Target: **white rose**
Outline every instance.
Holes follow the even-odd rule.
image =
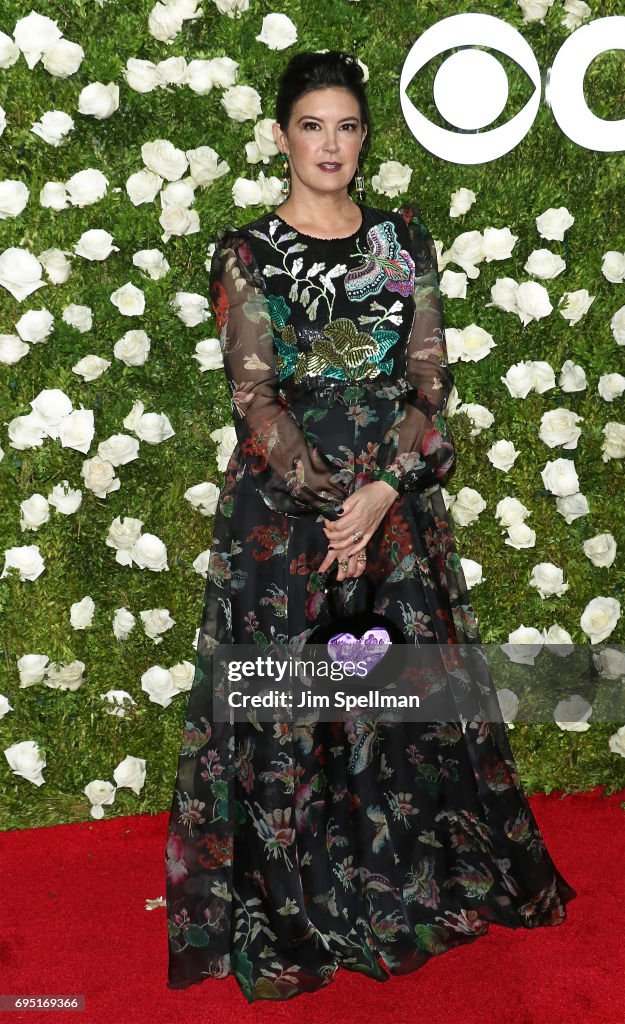
[[[598,672],[604,679],[617,680],[617,679],[622,681],[625,676],[625,653],[621,650],[607,648],[599,651],[593,654],[593,662]]]
[[[136,618],[127,608],[122,607],[115,610],[113,621],[113,632],[116,638],[120,640],[126,640],[136,624]]]
[[[533,380],[531,363],[526,362],[521,362],[512,365],[508,370],[505,376],[499,378],[506,386],[512,398],[526,398],[533,387]]]
[[[559,701],[554,710],[554,719],[559,727],[563,730],[571,732],[583,732],[589,729],[588,719],[592,713],[592,707],[580,694],[575,694],[568,699]]]
[[[46,183],[40,191],[39,197],[40,205],[44,208],[54,209],[58,211],[66,209],[70,206],[69,198],[66,191],[64,183],[60,182],[50,182]]]
[[[38,62],[45,51],[54,43],[62,37],[62,33],[58,26],[56,21],[32,11],[29,15],[17,21],[13,33],[16,44],[24,55],[28,66],[31,71]]]
[[[556,498],[556,507],[558,512],[565,520],[569,525],[576,519],[588,514],[589,512],[589,505],[585,496],[579,492]]]
[[[569,321],[569,325],[572,326],[577,323],[586,313],[594,301],[595,297],[590,295],[587,289],[581,289],[573,292],[565,292],[561,298],[560,303],[566,301],[564,306],[559,310],[562,316]]]
[[[195,352],[192,357],[198,361],[201,372],[223,368],[223,355],[219,339],[205,339],[198,342],[196,346]]]
[[[600,377],[597,390],[601,398],[608,402],[613,402],[616,398],[620,398],[625,390],[625,376],[619,373],[613,373],[605,374]],[[23,339],[27,341],[33,339]]]
[[[155,84],[158,86],[174,85],[179,86],[186,84],[188,69],[188,64],[184,56],[166,58],[155,65]]]
[[[27,186],[23,182],[12,179],[7,179],[0,182],[0,220],[18,216],[23,211],[27,204],[30,192]]]
[[[179,692],[176,687],[172,676],[169,670],[158,665],[154,665],[141,676],[141,689],[148,694],[150,701],[158,704],[165,709],[171,704],[173,698]]]
[[[84,87],[79,96],[78,109],[80,113],[100,119],[108,119],[119,107],[119,86],[111,82],[107,85],[97,82]]]
[[[121,517],[116,517],[110,525],[108,534],[105,540],[106,545],[116,550],[116,559],[120,564],[131,565],[130,553],[139,536],[143,524],[141,520],[130,517],[124,517],[123,522]]]
[[[143,170],[130,175],[126,182],[126,191],[132,203],[136,206],[145,203],[152,202],[155,198],[163,184],[163,178],[151,171],[147,170]]]
[[[548,362],[540,360],[532,360],[531,367],[533,388],[537,394],[542,394],[555,387],[555,372]]]
[[[113,803],[115,798],[115,787],[108,781],[99,779],[95,779],[86,785],[83,791],[91,803],[91,816],[97,820],[102,819],[104,815],[103,805],[109,805]]]
[[[68,251],[53,248],[44,251],[39,254],[39,260],[46,271],[51,282],[55,284],[63,284],[69,279],[72,269],[71,263],[66,257],[72,254]]]
[[[46,49],[42,58],[43,65],[50,74],[56,77],[67,78],[76,72],[80,67],[85,55],[83,49],[80,45],[65,38],[61,38]]]
[[[95,433],[94,416],[93,410],[81,409],[74,411],[63,419],[58,429],[58,436],[63,447],[69,448],[87,454]]]
[[[282,50],[294,44],[298,39],[296,26],[288,16],[278,13],[272,13],[264,16],[260,35],[255,36],[256,40],[267,45],[271,50]]]
[[[567,459],[561,458],[547,463],[541,473],[544,487],[553,494],[562,497],[574,494],[579,491],[579,482],[574,461]]]
[[[137,439],[129,435],[118,433],[99,443],[98,447],[97,454],[102,460],[110,462],[112,466],[116,467],[120,465],[125,465],[139,457],[139,443]]]
[[[617,422],[611,421],[603,426],[604,441],[602,445],[602,461],[606,462],[616,458],[621,459],[625,457],[625,424]]]
[[[187,236],[199,232],[200,228],[199,213],[195,210],[190,210],[185,207],[179,206],[168,206],[159,217],[159,223],[164,229],[161,239],[166,244],[172,236]]]
[[[462,331],[456,328],[447,327],[446,331],[447,349],[448,359],[450,363],[455,363],[461,360],[464,352],[464,336]]]
[[[53,438],[58,437],[58,429],[63,419],[72,412],[72,403],[68,396],[60,389],[43,389],[30,403],[32,409],[39,419],[49,436]]]
[[[565,17],[561,19],[561,24],[570,31],[574,31],[587,19],[592,16],[592,11],[589,5],[583,0],[565,0],[563,7],[565,12]]]
[[[39,121],[35,121],[31,126],[31,132],[39,137],[47,143],[55,147],[59,146],[67,135],[74,127],[74,120],[64,111],[56,110],[45,112],[42,116]],[[40,194],[40,196],[44,194],[46,186],[45,185]]]
[[[15,334],[0,334],[0,362],[6,367],[13,367],[21,359],[30,352],[31,346],[21,339]]]
[[[373,189],[377,192],[390,197],[394,197],[407,191],[413,173],[411,167],[394,160],[390,160],[381,163],[377,174],[373,175],[371,181]]]
[[[479,515],[486,507],[486,503],[477,490],[469,487],[462,487],[457,493],[451,512],[456,523],[461,526],[465,526],[477,519]]]
[[[562,241],[564,238],[564,233],[574,222],[575,218],[571,215],[566,207],[563,206],[558,208],[550,208],[542,214],[537,217],[535,221],[538,232],[543,237],[549,240],[557,240]]]
[[[276,176],[266,177],[263,171],[260,171],[258,177],[258,183],[261,189],[261,193],[262,203],[267,206],[277,205],[280,201],[281,197],[281,180]]]
[[[543,279],[554,279],[566,269],[566,263],[561,257],[547,249],[542,248],[533,250],[526,262],[523,269],[528,273],[536,277]]]
[[[176,620],[171,617],[168,609],[164,608],[156,608],[141,611],[140,616],[143,623],[144,631],[147,636],[159,643],[163,640],[160,634],[172,628],[175,624]]]
[[[70,488],[68,480],[63,480],[60,484],[55,484],[48,496],[48,501],[51,506],[55,507],[60,514],[69,515],[75,513],[82,503],[82,492],[78,489]]]
[[[456,217],[464,215],[471,207],[476,200],[475,192],[467,188],[463,187],[452,193],[449,214],[450,217]]]
[[[246,156],[249,163],[255,164],[262,160],[265,164],[269,162],[270,158],[278,153],[279,149],[274,140],[272,130],[272,125],[274,122],[272,118],[265,118],[256,122],[254,126],[254,141],[246,144]]]
[[[219,498],[220,490],[214,483],[206,481],[202,483],[192,486],[185,491],[183,496],[192,506],[200,511],[202,515],[207,516],[214,515],[216,511]]]
[[[145,365],[151,349],[151,340],[145,331],[141,330],[129,330],[115,344],[113,350],[115,357],[123,362],[128,366],[141,366]]]
[[[18,450],[28,450],[42,445],[46,431],[39,418],[36,414],[32,413],[28,415],[16,417],[8,423],[8,430],[11,446]],[[2,354],[1,335],[0,337],[0,357]]]
[[[520,501],[515,498],[507,497],[500,500],[496,506],[495,517],[499,520],[502,527],[509,529],[522,523],[531,513],[529,509]]]
[[[107,231],[103,229],[91,229],[84,232],[80,237],[74,248],[76,254],[90,261],[102,261],[107,259],[113,252],[120,251],[118,247],[113,244],[113,236]]]
[[[47,655],[39,654],[28,654],[21,657],[17,660],[17,665],[20,678],[20,688],[25,688],[42,682],[44,678],[49,659]]]
[[[505,538],[504,543],[518,550],[526,548],[534,547],[536,542],[536,531],[529,527],[523,523],[518,523],[508,528],[508,536]]]
[[[463,361],[470,361],[477,362],[485,358],[496,345],[491,334],[473,322],[462,329],[462,333],[463,345],[461,357]]]
[[[175,435],[172,425],[165,413],[145,413],[137,422],[133,428],[138,437],[143,441],[149,444],[155,445],[159,444]]]
[[[208,59],[195,59],[190,61],[187,67],[185,77],[185,82],[196,95],[204,96],[211,92],[215,85],[215,76],[212,61]]]
[[[127,61],[123,74],[128,87],[137,92],[142,94],[146,94],[157,88],[162,84],[162,80],[160,76],[160,65],[158,66],[152,61],[130,57]]]
[[[257,181],[249,181],[248,178],[237,178],[233,186],[233,198],[235,205],[244,208],[248,206],[258,206],[262,201],[262,189]]]
[[[529,584],[537,589],[542,599],[552,596],[560,596],[569,589],[569,584],[564,582],[562,569],[550,562],[542,562],[533,566],[530,579]]]
[[[184,661],[172,666],[169,670],[175,685],[178,692],[184,692],[189,691],[192,687],[195,671],[195,667],[193,663],[185,659]]]
[[[617,599],[610,597],[598,596],[587,603],[580,619],[580,625],[585,634],[589,637],[592,644],[605,640],[611,633],[615,627],[620,617],[620,604]]]
[[[476,561],[469,558],[461,557],[461,565],[462,569],[468,589],[471,590],[476,586],[483,582],[483,568],[481,564]]]
[[[442,275],[440,281],[440,289],[442,294],[448,298],[458,298],[465,299],[467,294],[467,275],[463,272],[456,272],[446,269]]]
[[[160,280],[170,271],[170,265],[163,253],[157,249],[145,249],[134,252],[132,260],[133,265],[144,271],[153,280]]]
[[[211,146],[202,146],[185,152],[189,162],[189,174],[197,186],[208,187],[221,177],[228,173],[230,168],[226,160],[220,160],[218,153]]]
[[[543,639],[539,631],[535,628],[522,625],[508,635],[508,643],[501,644],[500,648],[512,662],[525,665],[533,665],[543,646]]]
[[[157,139],[151,142],[144,143],[141,148],[141,155],[147,169],[164,179],[171,181],[175,181],[182,177],[188,170],[188,162],[185,153],[180,149],[174,146],[168,139]]]
[[[98,497],[106,498],[108,494],[119,489],[121,485],[120,479],[115,476],[115,470],[111,463],[97,456],[83,461],[81,469],[81,474],[85,482],[85,486]]]
[[[610,250],[604,254],[601,270],[603,274],[610,283],[618,284],[625,282],[625,252]]]
[[[494,425],[495,418],[490,410],[474,401],[466,401],[461,403],[456,412],[466,414],[471,422],[471,428],[469,432],[472,438]]]
[[[37,530],[50,519],[50,514],[49,505],[46,498],[41,494],[36,491],[30,498],[25,500],[20,503],[20,527],[22,532],[27,529]]]
[[[45,781],[42,774],[43,769],[46,765],[46,761],[40,753],[38,744],[32,740],[24,740],[5,748],[4,753],[13,774],[23,778],[37,786],[41,786]]]
[[[167,556],[167,551],[166,547],[160,538],[151,533],[145,533],[138,538],[132,548],[130,554],[133,561],[137,564],[139,568],[148,569],[155,572],[168,571]]]
[[[227,15],[231,18],[240,18],[241,14],[249,9],[249,0],[213,0],[219,12]]]
[[[616,556],[616,542],[614,536],[609,532],[595,535],[595,536],[584,541],[583,546],[584,553],[595,566],[608,567],[612,565]]]
[[[161,42],[169,43],[173,42],[182,27],[184,20],[182,16],[173,4],[157,3],[152,9],[148,17],[148,30],[153,37]]]
[[[237,443],[237,437],[235,428],[232,424],[210,432],[209,437],[218,443],[217,458],[218,471],[223,472],[227,468],[230,457]]]
[[[67,192],[73,205],[82,208],[98,201],[105,196],[109,182],[106,176],[99,169],[89,168],[79,171],[70,177],[65,184]]]
[[[50,311],[44,308],[39,310],[30,310],[24,314],[20,318],[16,323],[16,330],[23,341],[34,343],[44,343],[54,329],[54,318]]]
[[[212,78],[214,85],[223,89],[229,88],[236,83],[239,67],[239,63],[231,58],[224,56],[212,58],[208,61]]]
[[[576,425],[581,419],[582,423],[585,418],[570,410],[561,407],[543,413],[540,423],[539,435],[542,441],[551,448],[559,446],[569,450],[577,448],[582,429]]]
[[[510,258],[518,237],[512,234],[508,227],[498,229],[493,227],[486,227],[483,232],[483,245],[484,259],[488,262]]]
[[[128,754],[114,769],[113,776],[118,788],[125,787],[130,788],[138,796],[144,784],[146,773],[146,760],[142,758],[138,758]]]
[[[72,372],[82,377],[85,382],[90,382],[99,378],[108,368],[112,364],[107,360],[94,354],[88,354],[76,362],[72,367]]]
[[[518,287],[516,298],[516,311],[525,327],[531,320],[536,320],[546,317],[553,309],[548,293],[544,286],[534,282],[522,282]]]
[[[238,122],[258,118],[262,112],[261,98],[258,92],[252,87],[243,85],[235,85],[225,91],[221,99],[221,103],[230,118]]]
[[[125,704],[136,706],[136,702],[127,691],[111,689],[104,694],[100,695],[101,699],[107,701],[111,706],[105,708],[106,713],[118,717],[126,717],[126,711]]]
[[[0,31],[0,68],[7,69],[18,61],[20,53],[20,49],[11,38],[4,32]]]
[[[14,298],[21,302],[34,291],[46,284],[42,277],[42,266],[38,259],[26,249],[18,247],[9,247],[0,254],[0,285],[10,292]]]
[[[445,254],[445,261],[456,263],[465,271],[470,279],[474,279],[479,276],[478,263],[483,261],[485,257],[484,244],[484,239],[480,231],[474,230],[461,233],[454,240],[452,244]]]
[[[194,327],[207,320],[210,316],[208,309],[208,300],[206,296],[198,293],[177,291],[171,303],[171,307],[175,310],[180,320],[188,327]]]
[[[625,757],[625,725],[624,725],[618,729],[617,732],[611,735],[608,742],[609,748],[613,753],[620,754],[620,756]]]
[[[122,286],[115,290],[110,296],[111,303],[116,306],[120,313],[125,316],[133,316],[142,315],[145,309],[145,293],[129,281]]]
[[[547,629],[543,630],[543,634],[545,645],[553,648],[552,653],[559,657],[568,657],[573,651],[573,642],[570,633],[557,624],[554,624]]]
[[[9,569],[18,569],[20,582],[33,581],[38,578],[45,569],[45,565],[37,544],[11,547],[4,550],[5,562],[3,571],[0,578],[7,577]]]
[[[72,603],[70,607],[70,623],[74,629],[84,629],[92,625],[95,608],[95,603],[91,597],[87,594],[81,601]]]
[[[71,303],[63,309],[62,320],[82,333],[85,333],[91,330],[93,324],[92,311],[89,306]]]
[[[517,296],[519,285],[514,279],[507,277],[496,279],[495,284],[491,286],[490,292],[492,301],[486,304],[487,307],[493,307],[498,308],[506,312],[517,312]]]
[[[610,322],[611,329],[614,337],[618,345],[625,345],[625,306],[621,306],[614,314]]]
[[[487,456],[493,467],[507,473],[511,469],[519,455],[522,454],[515,447],[513,442],[502,439],[494,443],[487,452]]]
[[[558,385],[563,392],[571,393],[584,390],[587,386],[587,380],[585,372],[582,366],[573,363],[569,358],[562,365],[558,381]]]
[[[172,206],[190,207],[193,203],[195,199],[195,186],[193,180],[189,177],[168,183],[160,192],[160,198],[162,210]]]

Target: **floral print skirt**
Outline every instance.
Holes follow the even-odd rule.
[[[431,957],[485,934],[492,923],[512,928],[562,925],[566,904],[577,895],[553,864],[520,782],[504,724],[500,721],[364,722],[357,718],[339,722],[213,722],[211,654],[216,642],[283,646],[295,651],[327,611],[319,602],[318,569],[327,547],[322,518],[285,516],[268,508],[235,448],[217,507],[193,686],[190,691],[169,822],[165,856],[169,960],[167,987],[180,988],[233,973],[247,1000],[284,1000],[329,984],[340,966],[381,981],[417,969]],[[479,644],[479,634],[440,486],[398,496],[367,547],[367,573],[375,585],[375,609],[396,621],[411,644]],[[365,599],[364,580],[344,580],[345,609],[357,609]],[[365,450],[369,439],[365,435],[335,440],[335,457]]]

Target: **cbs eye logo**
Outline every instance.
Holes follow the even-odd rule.
[[[420,36],[407,55],[400,78],[400,98],[403,115],[411,132],[423,147],[442,159],[461,164],[485,163],[509,152],[528,134],[537,115],[541,97],[541,73],[535,55],[524,37],[513,27],[495,16],[468,13],[449,17],[433,25]],[[625,50],[625,16],[612,16],[595,20],[573,32],[560,48],[547,74],[545,100],[561,130],[575,143],[585,148],[605,152],[625,151],[625,119],[606,121],[591,113],[584,99],[584,75],[592,60],[601,53],[614,49]],[[435,76],[433,96],[436,107],[447,122],[462,130],[461,135],[434,124],[421,114],[405,92],[416,73],[430,60],[452,47],[462,47],[444,61]],[[504,68],[495,56],[473,46],[488,46],[513,59],[525,71],[534,87],[531,97],[508,123],[487,131],[483,130],[502,113],[508,98],[508,80]]]

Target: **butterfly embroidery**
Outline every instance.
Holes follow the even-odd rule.
[[[401,247],[396,234],[395,226],[392,221],[387,220],[373,226],[366,235],[370,252],[362,253],[364,266],[347,272],[344,278],[346,293],[349,298],[360,301],[377,294],[385,287],[392,292],[397,292],[406,297],[413,293],[414,286],[415,264],[409,252]]]

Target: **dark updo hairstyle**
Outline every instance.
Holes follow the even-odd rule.
[[[291,115],[293,106],[300,97],[310,92],[327,87],[346,87],[358,101],[362,125],[368,128],[362,147],[361,160],[365,159],[370,148],[371,130],[370,114],[364,83],[364,73],[355,56],[341,50],[330,50],[325,52],[315,51],[303,51],[293,55],[279,77],[275,108],[275,119],[285,132]]]

